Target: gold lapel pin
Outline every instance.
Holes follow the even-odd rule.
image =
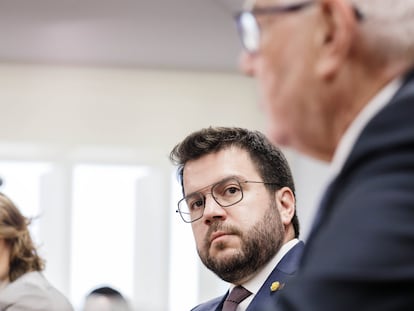
[[[284,287],[284,283],[281,283],[277,281],[275,282],[273,282],[270,287],[270,289],[273,293],[274,292],[278,290],[280,290]]]

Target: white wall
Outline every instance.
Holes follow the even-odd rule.
[[[250,80],[239,75],[213,73],[145,71],[122,69],[110,69],[1,65],[0,70],[0,88],[1,126],[0,139],[8,141],[39,142],[68,147],[72,150],[85,145],[107,145],[129,147],[145,150],[153,156],[164,159],[170,148],[192,130],[211,125],[238,125],[252,128],[261,129],[262,119],[255,106],[254,85]]]
[[[237,126],[264,130],[264,119],[257,107],[257,99],[254,81],[237,74],[166,71],[155,71],[132,69],[60,67],[9,64],[0,64],[0,160],[21,159],[59,162],[61,168],[43,181],[55,190],[50,202],[45,204],[47,209],[56,202],[64,202],[64,209],[70,208],[68,201],[61,198],[67,196],[64,189],[67,185],[67,166],[77,161],[135,164],[156,167],[169,183],[172,167],[168,161],[168,155],[172,147],[192,131],[208,126]],[[298,196],[298,210],[304,235],[308,232],[317,198],[325,180],[326,170],[324,165],[299,156],[292,152],[287,152],[296,180]],[[200,299],[205,299],[223,290],[221,285],[206,290],[205,284],[218,284],[216,277],[208,272],[201,272]],[[53,242],[49,236],[47,242],[58,246],[55,251],[49,248],[49,262],[58,259],[63,263],[59,266],[53,265],[52,274],[69,265],[66,251],[60,243]],[[62,275],[51,275],[65,293],[69,295],[67,271],[61,271]],[[165,249],[169,248],[168,237],[157,240]],[[60,214],[56,220],[62,228],[64,217]],[[55,230],[56,222],[42,231]],[[153,226],[154,222],[144,222],[139,225]],[[69,238],[69,233],[60,237],[64,242]],[[142,266],[136,273],[143,274]],[[56,177],[61,180],[61,184],[55,182]],[[153,232],[153,227],[149,227],[147,232]],[[61,194],[60,199],[56,198],[56,193]],[[61,210],[66,216],[71,213]],[[147,231],[143,227],[140,232]],[[163,235],[169,234],[162,230]],[[149,271],[148,282],[151,276]]]

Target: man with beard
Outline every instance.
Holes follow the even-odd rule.
[[[198,253],[204,265],[225,281],[230,283],[229,291],[224,295],[199,305],[193,309],[198,311],[225,310],[268,310],[277,300],[280,292],[286,282],[295,272],[304,244],[298,240],[299,226],[295,208],[294,183],[289,166],[282,152],[268,141],[263,134],[240,128],[209,127],[191,134],[173,149],[170,155],[172,162],[178,165],[178,174],[181,182],[184,198],[178,201],[178,211],[185,223],[191,223]],[[240,299],[232,296],[240,292],[244,295]]]

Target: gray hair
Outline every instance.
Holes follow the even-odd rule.
[[[387,59],[401,58],[413,64],[414,60],[414,0],[350,0],[364,17],[361,26],[361,30],[364,41],[370,49],[374,49],[380,54]]]

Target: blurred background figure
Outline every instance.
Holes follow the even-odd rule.
[[[69,311],[73,309],[68,300],[56,289],[48,282],[41,272],[45,266],[44,260],[38,254],[31,237],[28,227],[30,220],[24,217],[12,201],[5,194],[0,193],[0,310],[5,311],[19,311],[30,310],[34,311],[38,310],[47,311]]]
[[[132,311],[131,307],[130,307],[128,302],[122,294],[118,291],[111,287],[105,286],[103,287],[99,287],[91,291],[86,297],[84,306],[83,311]]]

